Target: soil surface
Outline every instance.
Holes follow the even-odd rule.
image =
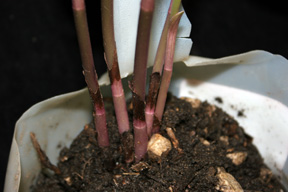
[[[120,139],[112,106],[106,103],[109,134],[111,146],[109,149],[100,149],[95,138],[95,130],[92,125],[87,125],[69,148],[65,148],[61,151],[58,166],[61,174],[52,174],[44,168],[39,176],[35,186],[31,187],[34,192],[68,192],[81,191],[85,192],[104,191],[193,191],[232,191],[271,191],[276,192],[285,191],[276,178],[264,163],[256,148],[252,143],[252,138],[248,136],[234,119],[220,109],[207,103],[189,99],[179,99],[169,94],[160,133],[172,142],[172,148],[166,157],[162,156],[158,161],[152,160],[147,157],[138,164],[134,163],[126,164]],[[175,134],[174,140],[167,133],[167,128]],[[132,120],[131,106],[128,102],[130,120]],[[179,145],[174,144],[178,141]]]

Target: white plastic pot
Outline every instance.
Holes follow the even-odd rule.
[[[255,51],[220,59],[210,59],[191,56],[188,60],[185,61],[186,65],[194,66],[189,68],[182,63],[176,64],[174,70],[172,83],[170,89],[177,97],[186,96],[208,101],[222,108],[237,120],[247,133],[254,137],[254,143],[258,148],[266,163],[272,170],[274,174],[280,176],[282,182],[287,188],[288,164],[287,160],[288,154],[288,131],[287,127],[288,119],[288,93],[287,80],[288,62],[285,58],[262,51]],[[57,158],[60,150],[65,146],[69,146],[75,137],[91,119],[91,106],[87,89],[78,91],[54,97],[33,106],[23,114],[16,124],[14,134],[6,177],[4,192],[11,192],[16,191],[27,192],[36,179],[41,169],[37,155],[31,143],[29,132],[35,132],[40,144],[54,165],[57,163]],[[104,94],[110,95],[109,87],[103,85],[102,89]],[[222,105],[215,101],[215,97],[221,97],[223,101]],[[238,111],[244,111],[244,117],[237,116]],[[106,78],[104,77],[101,79],[102,85]],[[124,85],[127,85],[127,81],[124,81]]]

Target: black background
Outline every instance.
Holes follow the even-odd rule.
[[[0,110],[0,144],[1,148],[0,159],[0,191],[3,187],[8,158],[15,122],[29,107],[36,103],[53,96],[77,90],[85,87],[82,71],[70,0],[2,0],[0,6]],[[287,25],[288,14],[283,2],[277,0],[265,2],[254,0],[183,0],[184,7],[192,24],[192,31],[191,35],[193,42],[192,54],[214,58],[236,54],[257,49],[269,51],[275,54],[281,54],[288,59],[288,29]],[[92,43],[97,71],[100,76],[107,69],[103,59],[103,50],[102,45],[99,1],[86,0],[86,4]]]

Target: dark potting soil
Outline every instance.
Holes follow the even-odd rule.
[[[68,148],[64,148],[60,154],[58,166],[61,172],[59,175],[49,173],[44,169],[40,174],[36,183],[32,188],[34,192],[62,192],[83,191],[87,192],[102,191],[195,191],[203,192],[208,191],[226,191],[230,186],[231,191],[241,191],[241,186],[244,191],[285,191],[276,178],[264,163],[256,148],[252,143],[252,138],[246,134],[235,120],[220,109],[207,103],[189,99],[178,99],[170,94],[168,98],[160,133],[175,144],[175,140],[171,139],[167,133],[167,127],[171,129],[179,143],[178,147],[174,145],[166,157],[162,157],[159,161],[152,160],[147,157],[138,164],[126,164],[123,155],[123,149],[118,132],[112,105],[106,105],[107,111],[107,122],[111,145],[109,149],[100,149],[95,138],[95,129],[90,125],[86,125],[84,129]],[[130,120],[132,116],[130,103],[128,104]]]

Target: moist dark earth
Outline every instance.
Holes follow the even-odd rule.
[[[164,114],[160,134],[172,141],[167,132],[167,128],[173,131],[179,143],[178,147],[174,145],[166,157],[162,156],[160,160],[156,161],[147,157],[139,163],[126,164],[121,143],[121,139],[118,133],[115,116],[112,104],[106,104],[107,112],[107,124],[109,131],[111,145],[109,149],[98,148],[93,125],[86,125],[82,131],[69,148],[64,148],[60,154],[57,166],[60,170],[61,174],[51,174],[44,167],[38,178],[35,185],[30,188],[35,192],[74,192],[79,191],[83,192],[102,191],[192,191],[226,191],[230,188],[221,183],[220,174],[222,170],[238,182],[244,191],[285,191],[281,185],[264,163],[256,148],[252,143],[252,139],[234,119],[217,107],[197,100],[185,99],[179,99],[169,94]],[[132,107],[128,101],[130,123],[132,119]],[[106,99],[105,103],[109,103]]]

